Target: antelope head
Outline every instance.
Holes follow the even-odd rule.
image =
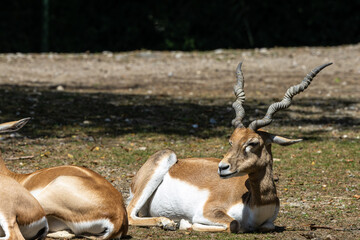
[[[313,78],[324,68],[332,64],[330,63],[322,65],[316,68],[309,73],[300,84],[290,87],[287,91],[282,101],[271,104],[267,111],[266,115],[261,119],[255,120],[249,124],[247,128],[243,125],[242,120],[245,115],[243,104],[245,100],[244,85],[244,79],[241,68],[241,62],[236,69],[237,84],[234,87],[234,91],[236,96],[236,100],[232,105],[236,113],[236,117],[231,121],[235,129],[230,138],[229,142],[231,146],[227,153],[219,164],[218,171],[220,177],[225,178],[236,176],[240,176],[254,173],[268,165],[272,166],[271,144],[274,143],[286,146],[302,141],[302,139],[297,139],[293,140],[268,133],[260,129],[270,124],[273,120],[273,115],[278,111],[289,107],[293,97],[306,89],[310,84]]]

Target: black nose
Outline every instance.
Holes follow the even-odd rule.
[[[228,164],[219,164],[219,170],[221,171],[226,170],[230,168],[230,165]]]

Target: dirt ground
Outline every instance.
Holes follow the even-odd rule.
[[[100,91],[129,94],[159,95],[164,94],[179,97],[203,96],[232,97],[232,92],[228,90],[234,80],[234,70],[240,61],[244,62],[243,69],[246,80],[246,95],[251,98],[258,98],[279,97],[287,86],[301,80],[310,70],[319,65],[330,62],[335,63],[319,75],[312,85],[311,90],[304,93],[302,97],[321,95],[324,98],[359,98],[360,52],[360,45],[337,47],[321,47],[313,48],[307,47],[246,50],[218,50],[206,52],[168,52],[140,51],[121,53],[106,52],[99,54],[20,54],[0,54],[0,74],[1,84],[15,84],[54,88],[61,86],[66,90],[87,91]]]
[[[308,139],[310,143],[306,143],[298,149],[308,149],[308,155],[329,151],[329,156],[323,156],[324,165],[320,165],[324,175],[315,176],[320,187],[307,191],[304,187],[308,182],[291,169],[292,164],[301,170],[301,163],[286,162],[281,159],[301,156],[297,147],[284,152],[275,148],[278,165],[274,172],[281,178],[278,187],[283,208],[276,223],[277,231],[271,234],[251,234],[237,235],[187,232],[183,233],[165,231],[157,228],[130,228],[129,238],[138,239],[178,238],[185,239],[340,239],[360,239],[359,208],[360,202],[352,197],[360,188],[359,174],[360,104],[360,44],[337,47],[308,47],[241,50],[217,50],[205,52],[175,52],[137,51],[121,53],[106,52],[94,54],[89,53],[73,54],[0,54],[0,122],[29,116],[34,119],[18,135],[2,136],[1,150],[5,158],[21,155],[34,155],[30,161],[8,161],[7,165],[15,171],[28,172],[41,168],[63,164],[72,164],[90,167],[105,176],[127,198],[131,178],[148,156],[157,150],[170,147],[178,152],[181,157],[206,156],[220,157],[225,153],[214,149],[225,149],[231,128],[234,75],[237,64],[242,60],[247,102],[245,108],[250,120],[263,115],[269,103],[281,99],[289,86],[297,84],[315,67],[330,62],[334,64],[321,71],[306,91],[295,98],[291,111],[278,114],[279,118],[269,129],[285,134]],[[348,204],[351,209],[343,213],[330,213],[320,209],[332,194],[343,194],[336,187],[336,179],[339,185],[351,184],[353,191],[333,204]],[[331,157],[342,159],[340,164],[349,164],[343,170],[346,176],[330,175],[326,177],[325,169],[336,170],[339,166],[326,165],[326,159]],[[333,192],[327,192],[319,202],[312,203],[315,195],[330,183],[323,184],[324,177],[333,181]],[[292,192],[288,190],[296,181],[302,182]],[[318,216],[304,216],[305,208]],[[316,231],[310,230],[312,222],[319,226]],[[335,149],[338,143],[343,144],[344,150]],[[123,163],[114,162],[117,157],[123,158]]]

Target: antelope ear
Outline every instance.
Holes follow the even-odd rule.
[[[0,133],[4,133],[17,131],[18,130],[24,126],[31,118],[26,118],[16,121],[8,122],[0,124]]]
[[[302,141],[304,139],[290,139],[283,137],[271,134],[269,134],[269,143],[275,143],[280,145],[285,146],[291,145]]]

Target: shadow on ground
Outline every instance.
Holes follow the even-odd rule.
[[[1,85],[0,90],[0,98],[1,122],[13,120],[29,116],[33,118],[30,125],[23,130],[27,136],[34,138],[42,136],[63,136],[71,135],[71,129],[82,127],[84,133],[95,136],[100,136],[104,134],[115,136],[131,133],[147,133],[151,132],[184,135],[192,135],[205,138],[227,134],[231,119],[235,116],[231,106],[232,99],[219,98],[213,99],[182,99],[164,95],[149,96],[145,95],[129,95],[106,93],[63,92],[50,89],[19,86]],[[335,125],[342,128],[351,128],[359,123],[359,118],[348,115],[336,113],[336,109],[343,109],[356,103],[355,101],[340,99],[325,99],[319,98],[303,99],[296,101],[290,111],[277,112],[275,126]],[[247,99],[245,108],[248,117],[259,118],[265,115],[268,106],[273,100],[265,100]],[[316,107],[317,111],[313,111],[312,107]],[[245,120],[245,125],[249,122]]]

